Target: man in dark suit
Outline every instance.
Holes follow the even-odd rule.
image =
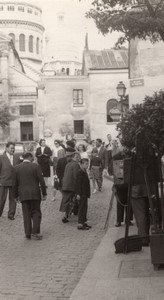
[[[14,218],[16,210],[16,203],[14,198],[12,186],[13,172],[13,167],[20,163],[20,159],[18,156],[14,155],[15,148],[15,144],[12,142],[8,142],[6,145],[6,149],[3,155],[0,156],[0,216],[1,218],[4,209],[5,203],[8,195],[9,200],[9,204],[8,217],[10,220],[14,220]]]
[[[100,184],[102,185],[99,188],[100,192],[102,189],[103,175],[103,171],[105,168],[107,174],[108,164],[108,157],[106,148],[102,145],[102,140],[98,138],[96,140],[96,147],[98,151],[98,155],[101,160],[102,169],[100,169],[101,180]]]
[[[31,235],[36,240],[42,239],[42,236],[40,235],[41,213],[41,192],[42,190],[43,200],[46,200],[46,188],[43,176],[41,172],[40,166],[34,163],[32,163],[33,159],[33,155],[29,152],[24,154],[24,161],[19,165],[14,168],[14,177],[13,184],[14,194],[15,198],[21,202],[22,206],[24,225],[25,234],[27,239],[31,239]]]

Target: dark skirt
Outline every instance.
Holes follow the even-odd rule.
[[[60,210],[62,212],[68,212],[69,208],[69,205],[72,198],[74,194],[72,191],[63,191],[62,194],[62,199],[60,207],[59,211]]]
[[[48,162],[43,162],[45,161],[39,163],[39,164],[41,168],[42,173],[44,177],[50,177],[50,163]]]

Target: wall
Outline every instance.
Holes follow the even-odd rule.
[[[106,136],[109,132],[112,136],[114,139],[117,135],[116,127],[116,123],[107,123],[107,114],[106,105],[108,100],[112,98],[119,100],[118,97],[116,87],[119,81],[123,81],[126,87],[128,86],[128,70],[127,69],[123,70],[115,70],[94,72],[89,74],[90,82],[90,120],[91,135],[91,139],[101,138],[104,141],[106,141]],[[128,95],[128,90],[127,93]]]
[[[152,44],[149,40],[145,41],[137,39],[130,41],[130,71],[129,94],[129,98],[130,106],[137,103],[141,103],[145,97],[147,95],[151,96],[154,92],[163,89],[164,75],[164,42],[159,42]]]
[[[39,94],[38,113],[40,117],[40,137],[41,139],[44,135],[47,139],[49,144],[52,144],[54,139],[60,138],[65,139],[67,134],[73,133],[74,120],[84,120],[84,124],[85,132],[87,132],[89,124],[89,106],[88,102],[89,94],[89,81],[87,77],[81,76],[64,76],[56,77],[58,76],[51,77],[45,76],[43,79],[43,84],[45,85],[45,89],[40,90]],[[83,89],[83,95],[84,105],[80,106],[73,107],[73,89]]]

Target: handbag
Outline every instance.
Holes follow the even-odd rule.
[[[142,249],[142,237],[141,237],[138,235],[131,235],[133,236],[129,236],[128,239],[127,254],[128,252],[137,251],[141,251]],[[114,243],[115,249],[115,253],[126,253],[124,252],[125,248],[125,238],[121,238],[114,242],[116,243]]]

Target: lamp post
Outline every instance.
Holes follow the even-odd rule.
[[[126,91],[126,87],[124,83],[122,82],[124,81],[120,81],[117,86],[116,89],[117,89],[117,93],[120,98],[121,106],[121,117],[123,114],[123,98],[125,95]]]

